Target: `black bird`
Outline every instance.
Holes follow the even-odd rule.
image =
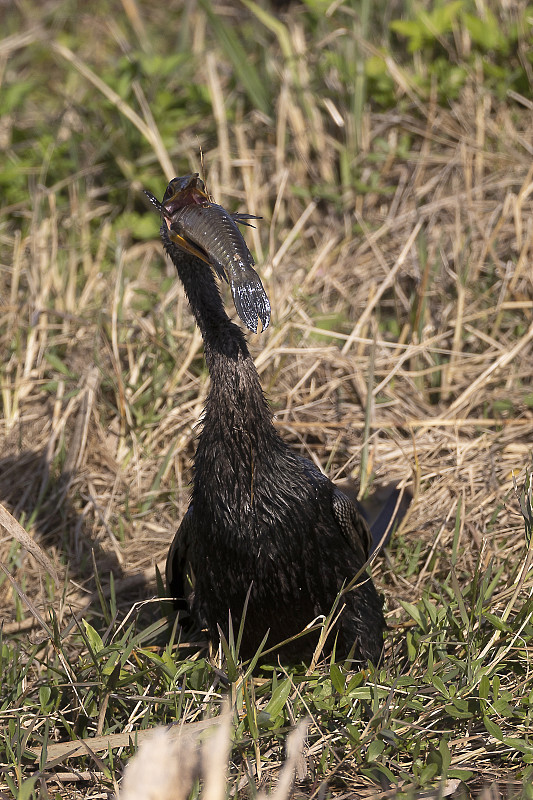
[[[340,589],[362,569],[372,548],[372,536],[359,508],[307,459],[292,451],[278,436],[241,328],[229,320],[212,271],[229,280],[239,315],[254,332],[260,317],[264,329],[270,321],[270,306],[248,250],[231,216],[211,201],[197,175],[174,179],[167,188],[162,204],[149,194],[162,215],[161,236],[165,249],[176,267],[203,339],[211,383],[196,451],[191,503],[170,547],[167,563],[167,587],[174,598],[186,598],[193,617],[215,643],[219,641],[218,625],[227,637],[229,613],[236,632],[249,594],[240,655],[251,659],[269,630],[267,648],[299,633],[318,617],[329,613]],[[368,575],[363,570],[356,586],[343,596],[339,609],[345,605],[324,650],[328,653],[336,642],[336,656],[344,658],[352,651],[356,662],[379,662],[385,625],[381,599]],[[317,630],[284,647],[280,655],[287,660],[311,660],[318,638]],[[239,223],[252,218],[248,215],[234,215]]]

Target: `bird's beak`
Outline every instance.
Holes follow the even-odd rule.
[[[193,204],[202,205],[210,201],[209,195],[198,186],[197,180],[197,176],[192,176],[190,181],[186,186],[181,188],[161,205],[161,210],[163,218],[167,226],[170,240],[178,246],[190,254],[198,258],[208,265],[211,263],[206,253],[189,240],[172,230],[172,217],[177,211],[186,206]]]
[[[190,254],[200,259],[207,264],[211,266],[211,262],[205,252],[198,248],[188,240],[173,231],[170,226],[168,218],[164,217],[165,221],[167,225],[169,238],[171,241]]]
[[[164,205],[148,190],[144,190],[144,192],[163,218],[167,227],[169,239],[178,246],[192,255],[200,259],[210,266],[211,262],[205,252],[183,237],[172,230],[172,214],[177,210],[188,203],[183,202],[185,192],[189,198],[193,192],[197,199],[195,200],[190,199],[189,202],[206,202],[209,198],[203,191],[196,186],[189,185],[174,194]]]

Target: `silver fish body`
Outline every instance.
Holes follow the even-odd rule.
[[[173,213],[170,228],[171,232],[194,244],[203,251],[219,276],[229,282],[236,310],[242,320],[255,333],[258,326],[258,317],[261,321],[263,330],[269,325],[271,308],[269,301],[259,277],[253,268],[254,260],[232,216],[220,205],[212,203],[186,205]]]
[[[269,301],[260,279],[253,267],[254,261],[236,224],[250,225],[249,220],[258,218],[253,215],[242,213],[230,214],[221,206],[212,202],[205,189],[205,183],[195,174],[175,178],[168,184],[162,203],[150,192],[145,190],[146,195],[161,214],[173,242],[193,255],[211,265],[219,277],[229,282],[236,310],[243,322],[255,333],[260,318],[263,330],[269,326],[271,309]]]

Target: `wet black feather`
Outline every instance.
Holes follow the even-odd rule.
[[[210,266],[171,243],[165,222],[160,231],[166,251],[174,263],[203,336],[211,383],[196,452],[191,504],[171,545],[167,565],[167,578],[170,594],[176,598],[187,596],[191,614],[216,643],[218,639],[218,624],[227,635],[229,611],[237,631],[248,591],[252,585],[241,649],[242,657],[252,657],[269,629],[268,647],[298,633],[318,615],[328,615],[340,588],[352,580],[365,562],[370,548],[370,532],[357,507],[309,461],[290,450],[277,433],[241,329],[227,318]],[[363,572],[360,585],[344,596],[345,608],[328,643],[330,649],[337,638],[337,654],[345,658],[353,647],[356,661],[378,663],[382,647],[384,624],[381,600],[370,578]],[[317,634],[309,634],[281,653],[286,660],[310,660],[317,641]]]

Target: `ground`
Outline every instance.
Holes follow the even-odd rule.
[[[0,440],[1,568],[0,790],[3,796],[103,797],[117,789],[137,731],[174,720],[192,723],[218,712],[227,693],[235,703],[228,791],[246,796],[250,785],[268,787],[277,780],[288,732],[301,717],[310,719],[295,789],[298,797],[388,797],[395,793],[532,795],[532,573],[526,536],[527,484],[533,449],[533,221],[531,9],[520,3],[427,5],[417,10],[349,4],[294,3],[278,14],[248,3],[201,4],[171,3],[157,10],[141,2],[96,6],[90,14],[64,1],[12,9],[0,44],[2,188],[0,219],[0,340],[2,344]],[[188,503],[196,430],[209,385],[199,333],[157,235],[158,219],[140,191],[146,186],[160,198],[170,176],[203,170],[212,196],[227,208],[264,217],[246,235],[273,308],[271,327],[248,340],[281,435],[335,480],[353,478],[370,494],[375,485],[399,480],[414,494],[410,513],[371,572],[384,597],[389,628],[382,667],[358,673],[330,662],[288,673],[278,666],[253,676],[234,652],[216,654],[178,638],[155,576]],[[92,753],[69,755],[53,747],[89,737]],[[17,520],[32,539],[22,547]]]

